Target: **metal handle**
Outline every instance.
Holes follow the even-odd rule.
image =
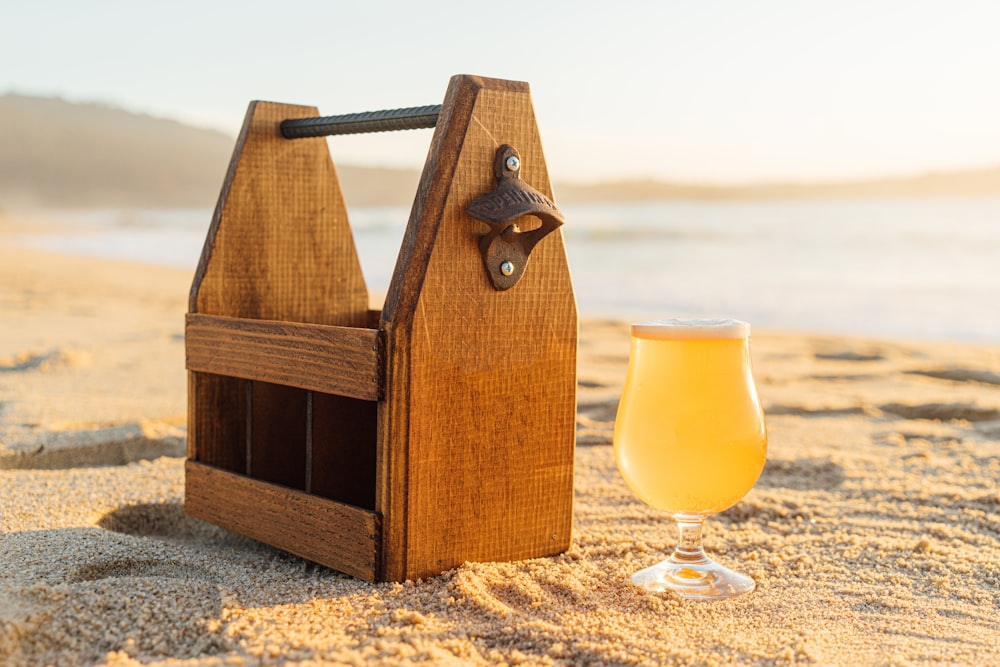
[[[285,119],[280,125],[282,135],[288,139],[337,135],[380,132],[414,129],[431,128],[435,127],[441,110],[441,105],[428,105],[429,106],[372,111],[333,116],[292,119]]]

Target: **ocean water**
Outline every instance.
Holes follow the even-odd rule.
[[[563,228],[580,313],[640,319],[685,316],[721,316],[745,319],[758,328],[839,333],[911,339],[942,339],[1000,343],[1000,197],[969,198],[859,199],[763,201],[672,201],[561,205],[568,222]],[[68,228],[67,233],[23,236],[22,243],[46,249],[195,269],[211,216],[211,210],[95,210],[50,212],[44,216]],[[348,212],[369,291],[382,293],[387,288],[409,211],[403,207],[357,207]]]

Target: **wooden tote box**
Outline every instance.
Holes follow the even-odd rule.
[[[527,559],[563,552],[571,542],[575,416],[577,312],[561,234],[527,84],[462,75],[452,78],[442,106],[318,118],[316,108],[263,102],[250,103],[191,288],[186,334],[189,404],[185,503],[186,513],[368,581],[400,581],[433,575],[470,561]],[[324,135],[421,127],[436,127],[382,311],[371,310],[338,180]]]

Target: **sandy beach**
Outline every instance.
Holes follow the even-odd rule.
[[[1000,347],[866,339],[755,330],[752,342],[756,379],[769,424],[768,464],[756,487],[740,504],[707,521],[706,549],[724,564],[752,575],[759,587],[750,595],[718,603],[694,603],[639,591],[627,582],[628,575],[667,556],[676,534],[672,520],[634,498],[616,471],[610,443],[628,352],[628,324],[585,314],[581,321],[573,547],[560,556],[513,563],[469,563],[435,578],[401,584],[368,584],[183,515],[186,390],[183,330],[191,272],[18,249],[0,235],[0,663],[7,665],[325,665],[392,664],[529,665],[823,665],[1000,664]]]

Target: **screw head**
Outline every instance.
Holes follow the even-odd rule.
[[[518,171],[520,164],[519,160],[517,156],[512,155],[506,158],[505,164],[506,168],[510,171],[514,172]]]
[[[510,276],[514,271],[514,267],[513,263],[508,260],[503,262],[500,267],[501,273],[505,276]]]

